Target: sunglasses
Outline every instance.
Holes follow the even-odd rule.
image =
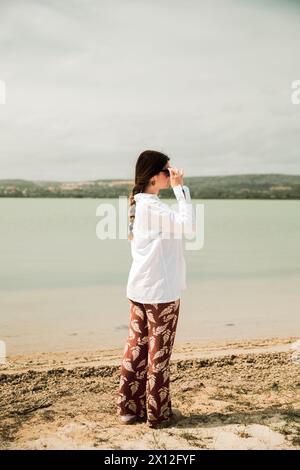
[[[164,169],[159,172],[161,172],[165,173],[166,176],[170,176],[170,173],[168,169]]]

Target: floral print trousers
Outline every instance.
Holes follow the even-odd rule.
[[[170,378],[169,364],[176,332],[180,303],[180,299],[171,302],[154,304],[145,304],[128,299],[130,304],[130,323],[127,341],[124,351],[118,395],[117,410],[118,415],[130,415],[146,419],[150,425],[155,425],[167,419],[172,413],[170,392],[169,388]]]

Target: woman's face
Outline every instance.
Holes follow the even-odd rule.
[[[163,172],[160,172],[159,174],[155,176],[156,180],[156,184],[159,189],[165,189],[169,188],[170,184],[170,177]],[[171,167],[170,163],[168,162],[164,165],[163,169],[167,169],[167,168]]]

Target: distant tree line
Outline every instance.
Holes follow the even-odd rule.
[[[212,176],[198,177],[188,177],[184,178],[184,183],[189,187],[191,195],[193,199],[300,199],[300,175],[268,174],[249,174],[245,175]],[[74,198],[116,198],[119,196],[129,196],[134,182],[124,180],[120,183],[116,180],[98,180],[86,182],[29,181],[27,180],[0,180],[0,197],[61,198],[71,197]],[[174,196],[172,188],[160,192],[161,198],[173,198]]]

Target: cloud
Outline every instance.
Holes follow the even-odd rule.
[[[1,177],[69,180],[98,178],[131,177],[137,155],[145,148],[153,148],[167,152],[177,167],[184,167],[186,175],[274,172],[299,173],[300,163],[298,158],[300,106],[290,105],[290,83],[299,77],[298,56],[300,7],[290,2],[240,2],[225,0],[221,3],[216,0],[201,2],[189,0],[188,4],[178,0],[155,2],[127,0],[106,1],[68,2],[27,0],[26,4],[20,1],[3,1],[0,7],[0,78],[6,82],[7,103],[0,106],[0,149]]]

